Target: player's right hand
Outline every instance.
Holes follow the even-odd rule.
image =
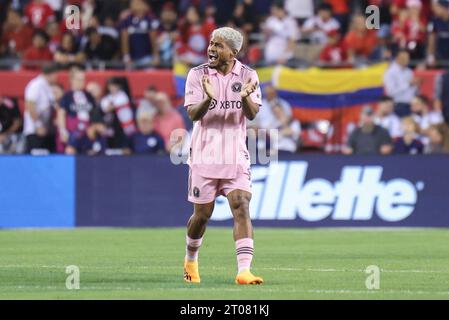
[[[205,92],[208,96],[211,99],[215,99],[214,90],[211,83],[208,75],[203,75],[202,80],[202,85]]]

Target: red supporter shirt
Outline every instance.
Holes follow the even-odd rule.
[[[329,44],[325,46],[322,50],[320,54],[320,61],[331,63],[341,63],[346,61],[347,59],[347,51],[345,46],[342,42],[338,44],[334,45]]]
[[[428,20],[432,13],[432,0],[421,0],[422,8],[421,6],[421,11],[420,15],[423,22],[427,24]],[[407,7],[407,0],[391,0],[392,4],[393,5],[397,7],[399,9],[406,9]],[[393,21],[397,20],[398,16],[397,15],[393,15]]]
[[[18,53],[22,53],[28,49],[32,44],[33,30],[31,27],[24,25],[18,30],[12,31],[8,31],[3,34],[1,42],[6,47],[14,47],[14,51]]]
[[[391,32],[393,36],[394,41],[401,47],[405,47],[409,43],[413,41],[423,44],[426,39],[426,24],[422,20],[418,22],[407,19],[405,22],[401,23],[399,21],[395,21],[392,25]]]
[[[359,55],[367,57],[370,55],[377,44],[377,36],[375,30],[369,30],[364,34],[359,34],[351,30],[346,36],[344,40],[345,47],[349,50],[353,50],[355,55]]]
[[[350,2],[347,0],[326,0],[326,1],[328,4],[332,5],[333,13],[336,14],[348,14],[350,10],[348,2]]]
[[[24,12],[29,24],[35,28],[44,29],[49,21],[51,21],[55,18],[53,9],[46,3],[38,3],[30,2],[25,8]]]
[[[23,68],[29,70],[38,70],[42,67],[34,63],[35,62],[39,62],[52,61],[53,59],[53,55],[48,47],[43,48],[39,49],[35,47],[30,47],[25,53],[22,60],[23,64]]]

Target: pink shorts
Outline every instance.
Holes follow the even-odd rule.
[[[204,204],[212,202],[219,196],[222,195],[226,197],[229,193],[235,190],[242,190],[251,193],[251,178],[250,169],[239,170],[236,179],[216,179],[206,178],[196,174],[194,170],[189,169],[188,196],[188,201],[197,204]]]

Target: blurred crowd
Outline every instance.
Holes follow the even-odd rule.
[[[45,65],[40,74],[29,82],[25,89],[25,110],[22,118],[15,100],[3,97],[0,101],[0,153],[27,153],[37,155],[52,153],[95,155],[99,154],[116,155],[142,154],[146,153],[159,154],[166,154],[172,151],[181,153],[186,134],[185,128],[191,126],[186,116],[173,107],[169,96],[155,87],[149,87],[145,90],[144,97],[137,102],[132,99],[126,78],[115,77],[109,78],[104,89],[95,81],[87,82],[85,72],[80,66],[73,66],[69,72],[69,88],[65,89],[57,80],[58,68],[55,64]]]
[[[228,25],[239,29],[246,35],[244,47],[239,57],[243,62],[255,66],[281,64],[297,67],[315,65],[330,67],[349,67],[383,60],[391,62],[384,78],[385,97],[373,105],[363,107],[359,121],[345,128],[345,144],[333,151],[348,154],[422,154],[449,153],[449,70],[438,76],[433,97],[422,96],[420,88],[424,79],[417,78],[412,68],[444,67],[449,63],[449,0],[245,0],[106,0],[0,0],[0,67],[36,70],[41,73],[26,86],[24,93],[25,106],[23,116],[14,98],[0,97],[0,153],[21,153],[44,154],[50,152],[73,154],[119,154],[188,152],[188,132],[192,127],[184,108],[179,108],[169,96],[155,87],[147,87],[141,100],[136,100],[132,95],[126,78],[110,78],[105,87],[95,82],[86,82],[85,70],[95,68],[171,68],[176,60],[195,66],[206,61],[206,50],[211,32],[218,26]],[[277,144],[272,144],[268,135],[260,144],[277,151],[290,153],[307,151],[307,135],[321,135],[323,146],[336,129],[329,122],[303,123],[294,118],[291,105],[280,97],[272,85],[263,87],[263,105],[256,119],[247,125],[254,131],[277,129]],[[66,5],[77,5],[80,9],[80,28],[71,28],[77,21],[64,19]],[[373,19],[374,29],[367,28],[365,8],[371,4],[380,8],[380,16]],[[62,69],[69,70],[69,88],[57,83],[57,72]]]
[[[133,99],[126,77],[110,77],[104,88],[95,81],[86,82],[86,73],[81,66],[72,66],[69,72],[69,85],[66,89],[58,80],[59,69],[54,63],[45,66],[40,74],[31,80],[25,88],[25,110],[22,117],[16,100],[5,97],[0,98],[0,153],[27,153],[36,155],[54,153],[93,155],[101,154],[112,155],[147,154],[176,154],[183,158],[188,155],[190,134],[193,126],[184,107],[173,105],[171,97],[154,86],[147,87],[142,98],[138,100]],[[408,51],[399,51],[385,74],[385,95],[375,105],[367,105],[362,108],[359,123],[349,123],[347,129],[347,143],[335,151],[347,154],[377,154],[381,155],[396,154],[449,154],[449,75],[449,71],[440,75],[436,81],[435,96],[431,98],[421,94],[419,88],[422,79],[417,78],[408,66],[409,56]],[[267,83],[263,88],[262,106],[256,118],[248,123],[249,137],[260,149],[276,152],[290,153],[307,152],[306,135],[314,130],[324,136],[323,144],[336,132],[329,121],[318,121],[316,128],[302,123],[293,117],[292,106],[280,96],[273,85]]]
[[[327,66],[356,66],[392,58],[400,50],[408,50],[414,64],[429,67],[449,65],[449,0],[225,0],[9,0],[0,0],[0,61],[4,60],[3,67],[33,69],[41,67],[46,61],[54,61],[63,66],[69,67],[70,63],[77,62],[93,68],[144,68],[153,67],[170,68],[175,60],[196,66],[206,60],[206,50],[211,32],[215,27],[226,25],[240,29],[246,40],[239,59],[250,65],[288,64],[294,66],[320,65]],[[65,13],[65,7],[75,4],[80,9],[79,24]],[[370,4],[379,7],[378,16],[372,16],[376,11],[364,12]]]

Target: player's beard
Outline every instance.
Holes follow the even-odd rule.
[[[209,58],[208,65],[211,69],[219,69],[228,65],[234,61],[229,61],[222,59],[219,55],[218,58],[214,61],[211,64],[211,60]]]
[[[215,60],[213,60],[209,59],[208,62],[208,66],[213,69],[215,69],[219,67],[221,63],[220,62],[220,57],[216,57],[218,58]]]

